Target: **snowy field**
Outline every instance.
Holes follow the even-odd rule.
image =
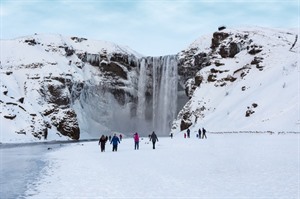
[[[39,199],[54,199],[58,198],[69,199],[84,198],[93,199],[97,198],[120,199],[127,198],[136,199],[141,198],[145,199],[202,198],[215,199],[219,198],[234,199],[273,199],[280,198],[299,199],[299,146],[300,134],[294,134],[208,134],[208,140],[199,140],[194,135],[189,139],[185,139],[180,134],[172,138],[159,138],[155,151],[145,137],[140,143],[140,149],[135,151],[133,139],[129,138],[123,140],[119,146],[118,152],[111,152],[111,145],[106,144],[106,152],[101,153],[97,142],[74,143],[48,151],[44,157],[45,166],[41,170],[37,179],[27,185],[27,190],[18,198]]]

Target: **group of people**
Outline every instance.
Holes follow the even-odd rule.
[[[99,144],[101,149],[101,152],[105,152],[105,146],[107,141],[109,140],[110,144],[112,144],[112,151],[117,153],[118,145],[122,139],[122,134],[119,135],[119,138],[115,133],[112,138],[107,136],[102,135],[99,140]],[[139,150],[139,146],[140,138],[138,133],[137,132],[133,134],[134,144],[134,150]],[[157,141],[158,143],[158,138],[154,131],[149,136],[149,141],[153,142],[152,143],[153,149],[155,149],[155,145]],[[202,130],[201,132],[201,128],[199,128],[197,136],[200,139],[207,139],[206,133],[206,129],[202,128]],[[190,138],[190,129],[188,128],[186,133],[184,133],[184,138]],[[173,138],[173,134],[171,133],[170,135],[172,139]]]
[[[206,133],[206,129],[202,128],[202,132],[201,129],[201,128],[199,128],[198,132],[199,133],[195,135],[200,139],[205,139],[203,138],[207,139]],[[186,133],[184,133],[184,138],[190,138],[190,129],[188,128]]]
[[[112,144],[113,148],[112,149],[113,153],[115,151],[117,151],[118,144],[120,143],[120,140],[122,140],[122,136],[120,133],[120,139],[115,133],[114,135],[111,139],[111,136],[107,137],[109,136],[106,136],[102,135],[99,140],[98,145],[100,145],[101,152],[104,152],[105,150],[105,146],[107,141],[109,140],[110,144]]]
[[[112,150],[113,152],[117,152],[118,145],[122,139],[122,135],[121,133],[119,137],[115,134],[114,135],[111,139],[111,135],[110,137],[102,135],[99,140],[98,145],[100,145],[101,152],[105,152],[105,146],[107,141],[109,140],[112,145]],[[133,135],[134,143],[134,148],[135,150],[139,150],[139,142],[140,140],[139,135],[137,132]],[[150,141],[152,141],[153,147],[153,149],[155,149],[155,145],[158,140],[157,136],[153,130],[152,134],[149,135]]]

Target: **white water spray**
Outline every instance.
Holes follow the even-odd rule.
[[[144,120],[145,123],[143,128],[149,131],[156,131],[160,135],[168,135],[170,131],[171,124],[176,115],[177,103],[177,87],[178,79],[177,64],[177,60],[175,55],[168,55],[170,56],[157,57],[153,57],[143,58],[140,63],[140,72],[138,84],[138,104],[137,117]],[[150,100],[146,93],[148,90],[151,95],[152,95]],[[153,116],[150,118],[145,116],[149,114]]]

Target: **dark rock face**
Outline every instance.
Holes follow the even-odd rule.
[[[227,55],[231,58],[232,58],[241,51],[241,46],[240,48],[241,45],[237,43],[233,42],[231,44],[230,42],[229,55]]]
[[[100,69],[105,73],[110,76],[117,76],[123,79],[126,79],[127,81],[127,74],[120,65],[116,62],[111,62],[107,64],[101,64],[101,65]]]
[[[232,58],[241,51],[241,47],[240,47],[241,45],[237,43],[233,42],[232,41],[229,45],[229,46],[222,45],[220,48],[219,53],[220,54],[222,58],[226,58],[228,57]]]
[[[212,37],[211,47],[213,50],[217,48],[220,45],[221,41],[225,40],[229,35],[228,33],[222,32],[216,32],[214,33],[213,34],[213,39]]]
[[[78,140],[80,137],[80,133],[79,126],[77,120],[75,111],[70,109],[69,109],[61,111],[63,112],[63,117],[61,117],[53,116],[51,119],[53,125],[57,127],[57,129],[62,135],[67,136],[73,139]]]
[[[184,87],[185,84],[187,80],[193,77],[195,77],[197,72],[202,68],[206,66],[210,65],[209,58],[207,54],[203,52],[197,53],[198,49],[196,48],[191,48],[190,50],[184,51],[181,52],[181,57],[183,57],[178,60],[178,72],[180,84]]]
[[[76,36],[70,38],[73,40],[74,40],[74,41],[79,43],[83,41],[84,41],[88,40],[86,38],[74,37]]]
[[[183,120],[185,119],[181,120],[180,128],[180,132],[181,131],[188,129],[192,124],[192,122],[187,120]]]
[[[33,46],[39,43],[34,40],[36,39],[25,39],[27,40],[23,41],[29,45]]]
[[[203,76],[200,75],[196,75],[195,78],[195,84],[198,88],[199,87],[203,80],[204,79]]]
[[[63,84],[58,85],[56,84],[50,84],[52,83],[51,79],[50,82],[44,83],[45,85],[44,87],[40,88],[40,92],[42,96],[48,104],[49,103],[57,104],[58,106],[63,105],[67,105],[69,102],[67,97],[62,95],[64,88]]]
[[[21,97],[18,101],[23,104],[24,102],[24,97]]]
[[[59,106],[64,105],[68,105],[70,101],[69,102],[69,97],[64,95],[63,92],[63,91],[65,88],[65,87],[54,85],[48,85],[48,91],[47,93],[51,94],[50,95],[47,102],[57,104]]]
[[[207,66],[209,62],[209,58],[207,54],[207,53],[202,52],[200,53],[199,53],[195,55],[194,56],[194,65],[201,68],[203,67],[204,66],[202,65]]]
[[[188,128],[192,125],[192,123],[189,119],[189,118],[191,115],[189,111],[188,111],[184,113],[183,116],[182,121],[181,119],[180,127],[181,131],[182,131]]]
[[[15,116],[17,115],[4,115],[4,118],[12,120],[17,117]]]
[[[75,52],[75,50],[74,49],[67,46],[67,47],[64,48],[66,53],[66,56],[72,56]]]
[[[254,55],[260,53],[262,51],[262,47],[260,46],[255,45],[251,45],[250,48],[250,50],[248,52],[249,54]]]

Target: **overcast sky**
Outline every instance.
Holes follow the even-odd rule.
[[[32,35],[35,33],[58,33],[67,36],[74,36],[85,37],[91,39],[110,41],[119,44],[128,46],[142,54],[155,56],[160,55],[174,54],[186,48],[189,44],[202,35],[212,33],[217,30],[218,26],[223,25],[228,27],[237,28],[243,26],[257,26],[277,28],[299,28],[299,0],[250,0],[246,1],[242,0],[182,0],[178,1],[174,0],[166,0],[162,1],[158,0],[87,0],[1,0],[1,39],[11,39],[22,36]]]

